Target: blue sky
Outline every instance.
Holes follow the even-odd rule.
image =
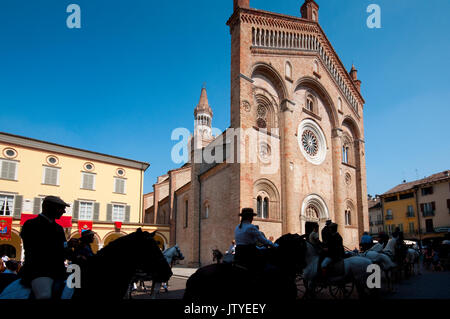
[[[145,175],[145,192],[149,192],[158,175],[178,166],[171,161],[171,149],[175,142],[170,139],[172,130],[177,127],[193,128],[193,110],[198,101],[202,84],[206,81],[209,99],[214,112],[213,125],[222,130],[230,125],[230,36],[226,22],[232,12],[232,0],[164,1],[136,0],[119,1],[93,0],[72,0],[8,1],[0,1],[0,131],[148,162],[152,165]],[[372,194],[382,193],[405,179],[409,181],[449,168],[450,149],[449,108],[450,41],[448,35],[450,28],[450,1],[440,0],[424,1],[420,0],[316,0],[320,6],[319,17],[321,25],[345,66],[349,69],[353,62],[358,70],[366,103],[364,111],[368,192]],[[303,0],[251,0],[251,7],[297,16]],[[75,2],[81,7],[82,29],[66,28],[66,6]],[[368,29],[366,7],[372,3],[381,5],[382,29]]]

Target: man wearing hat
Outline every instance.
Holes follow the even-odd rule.
[[[82,232],[81,237],[79,241],[79,245],[75,251],[75,256],[83,261],[85,261],[90,257],[94,255],[93,251],[92,250],[91,245],[94,241],[94,238],[95,234],[93,231],[89,230],[85,230],[83,231]]]
[[[255,225],[252,224],[253,218],[258,214],[255,214],[252,208],[243,208],[239,216],[241,217],[241,223],[235,228],[235,239],[236,243],[235,254],[235,262],[240,265],[253,270],[258,268],[258,261],[259,257],[257,248],[255,243],[259,242],[267,246],[278,247],[264,236]]]
[[[48,196],[44,198],[42,205],[42,213],[36,217],[25,222],[20,235],[23,241],[25,256],[24,264],[19,274],[22,278],[22,283],[27,286],[30,286],[36,299],[49,299],[59,294],[64,287],[64,281],[66,277],[66,270],[64,262],[69,253],[68,246],[63,228],[54,221],[60,218],[65,212],[65,208],[71,206],[58,197],[54,196]]]
[[[325,246],[331,234],[330,227],[330,226],[332,223],[332,221],[327,219],[325,227],[323,228],[321,232],[322,238],[322,242],[323,242]]]

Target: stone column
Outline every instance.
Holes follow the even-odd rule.
[[[281,149],[280,153],[281,158],[280,162],[281,166],[281,180],[282,188],[281,192],[282,210],[281,214],[283,226],[282,230],[283,234],[288,233],[293,233],[302,232],[297,227],[300,212],[296,210],[296,202],[298,198],[295,193],[295,173],[294,175],[295,166],[294,155],[298,146],[297,140],[295,135],[296,129],[294,128],[293,109],[295,103],[287,99],[286,99],[281,102],[282,118],[282,127],[280,128],[281,144]]]
[[[341,139],[342,133],[342,129],[338,128],[332,129],[332,144],[331,151],[332,149],[333,172],[333,179],[334,201],[334,208],[329,207],[330,213],[330,217],[334,222],[338,224],[338,230],[342,231],[345,223],[344,218],[344,210],[345,212],[344,203],[345,197],[344,193],[343,184],[344,179],[341,162],[342,162],[341,153],[342,143]]]

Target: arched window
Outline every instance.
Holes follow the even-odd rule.
[[[286,62],[285,69],[285,74],[286,78],[291,79],[292,79],[292,64],[291,66],[290,62]]]
[[[342,100],[339,96],[338,101],[338,110],[341,111],[342,111]]]
[[[202,218],[205,219],[209,218],[210,208],[208,203],[205,203],[203,209],[203,213]]]
[[[351,224],[351,210],[348,208],[349,209],[345,210],[345,224],[346,226],[350,226]]]
[[[342,149],[342,159],[343,163],[349,164],[348,155],[349,151],[349,147],[346,145],[344,145]]]
[[[263,208],[262,218],[268,218],[269,214],[269,200],[266,196],[264,199]]]
[[[315,101],[314,97],[310,94],[307,94],[306,99],[306,109],[311,112],[314,112],[315,110]]]
[[[258,196],[257,199],[257,217],[262,217],[262,200],[261,196]]]
[[[314,61],[313,66],[313,68],[314,72],[318,74],[319,72],[319,65],[317,61]]]
[[[316,11],[313,11],[312,15],[312,19],[313,21],[317,21],[317,15]]]

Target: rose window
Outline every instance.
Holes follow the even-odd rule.
[[[317,123],[310,119],[304,119],[299,125],[297,138],[300,151],[306,159],[314,165],[318,165],[322,164],[326,157],[327,149],[325,136],[323,132]]]
[[[266,121],[264,119],[260,118],[258,118],[257,121],[257,126],[260,128],[266,128],[267,126]]]
[[[302,141],[304,149],[310,156],[315,156],[318,152],[318,141],[316,135],[310,130],[305,130],[302,135]]]

